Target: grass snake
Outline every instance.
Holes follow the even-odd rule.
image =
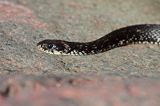
[[[154,44],[160,44],[160,25],[158,24],[142,24],[138,25],[134,25],[121,28],[111,32],[100,38],[96,40],[88,42],[72,42],[61,40],[48,39],[41,41],[38,43],[37,44],[38,48],[43,51],[51,54],[62,55],[88,55],[100,53],[113,49],[119,47],[125,46],[127,45],[140,43],[147,44],[147,43]]]

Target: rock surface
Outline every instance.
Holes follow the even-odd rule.
[[[62,39],[72,41],[90,41],[98,38],[118,28],[123,27],[128,25],[148,23],[160,23],[160,14],[158,14],[160,9],[160,0],[114,0],[81,0],[77,1],[73,0],[62,0],[64,1],[56,0],[1,0],[0,3],[0,79],[1,83],[0,90],[0,106],[12,106],[10,105],[20,106],[25,105],[30,106],[34,105],[43,106],[78,106],[128,106],[159,106],[160,95],[159,90],[160,86],[159,82],[160,72],[159,47],[155,45],[132,45],[125,47],[112,50],[105,53],[89,56],[57,56],[46,54],[38,50],[36,47],[37,42],[47,38],[52,39]]]

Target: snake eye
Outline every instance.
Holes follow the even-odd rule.
[[[49,50],[50,49],[53,47],[53,44],[49,44],[47,45]]]

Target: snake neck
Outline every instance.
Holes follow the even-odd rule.
[[[73,55],[86,55],[95,54],[107,51],[115,48],[137,43],[139,44],[143,43],[144,44],[150,43],[151,44],[160,44],[160,25],[139,25],[137,26],[132,26],[124,28],[119,29],[112,32],[96,40],[91,42],[81,43],[75,42],[71,42],[71,46],[69,47],[73,47],[71,53]]]
[[[87,42],[84,43],[78,42],[69,42],[68,44],[70,48],[67,54],[72,55],[87,55],[91,54],[91,43],[89,42],[85,43]]]
[[[101,43],[102,42],[100,42],[96,40],[96,41],[82,43],[78,42],[70,42],[70,44],[69,44],[71,48],[69,52],[69,54],[74,55],[90,55],[99,53],[104,52],[108,50],[110,50],[105,47],[106,48],[104,48]]]

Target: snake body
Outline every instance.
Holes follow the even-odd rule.
[[[116,30],[111,32],[104,36],[96,40],[89,42],[72,42],[61,40],[55,40],[47,39],[42,41],[37,44],[38,48],[43,51],[51,54],[64,55],[87,55],[101,53],[115,48],[125,46],[131,44],[141,43],[148,44],[146,43],[155,44],[160,44],[160,25],[156,24],[142,24],[140,25],[135,25],[129,26],[122,28]]]

